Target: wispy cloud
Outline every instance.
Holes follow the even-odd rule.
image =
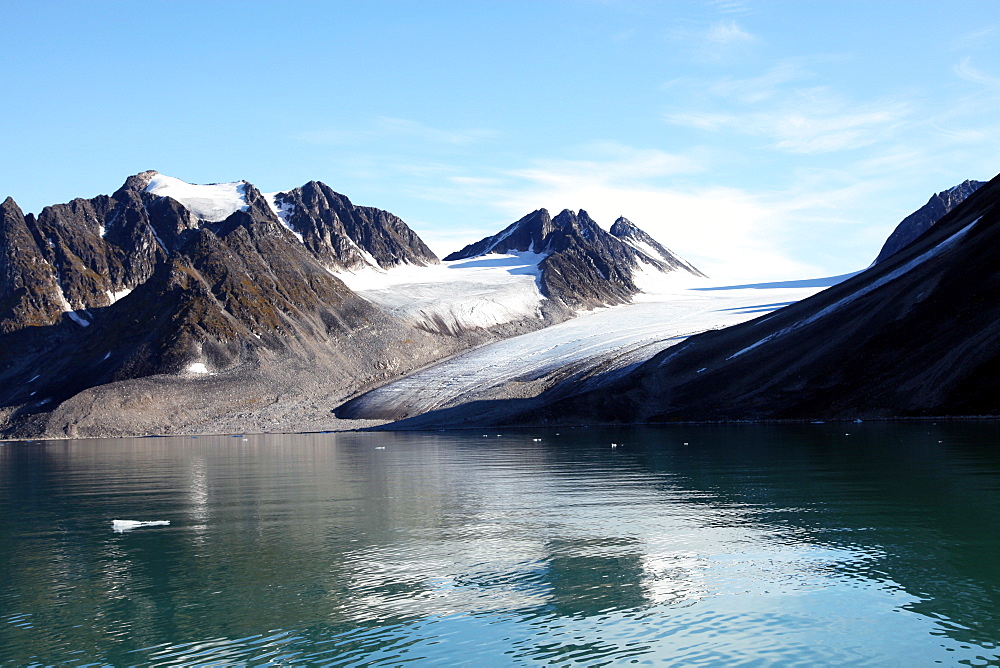
[[[861,148],[889,138],[895,128],[907,115],[908,110],[905,104],[897,103],[858,112],[784,109],[746,114],[712,114],[686,113],[670,114],[666,118],[669,122],[708,131],[728,129],[747,134],[764,136],[770,139],[772,148],[782,151],[801,154],[826,153]]]
[[[795,154],[827,153],[859,148],[890,139],[897,128],[912,115],[911,103],[904,99],[892,97],[861,103],[846,98],[825,86],[805,85],[816,76],[801,59],[782,62],[756,77],[736,78],[726,77],[689,86],[689,100],[682,109],[667,113],[664,118],[668,123],[713,132],[729,131],[768,138],[772,149]]]
[[[735,20],[730,20],[716,23],[710,26],[704,36],[706,41],[711,45],[715,47],[727,47],[732,45],[750,43],[758,40],[755,36],[745,30]]]
[[[533,167],[509,172],[510,175],[540,182],[548,182],[552,185],[584,182],[601,181],[612,183],[631,182],[681,174],[695,174],[705,170],[706,165],[694,155],[675,154],[653,149],[640,149],[611,142],[594,142],[583,149],[593,158],[580,160],[560,159],[538,160]]]
[[[578,152],[589,153],[584,159],[541,159],[518,169],[500,170],[487,174],[456,173],[423,189],[422,196],[437,201],[479,203],[479,210],[493,210],[492,227],[419,231],[437,252],[446,253],[494,232],[530,211],[543,207],[555,213],[565,208],[584,209],[606,227],[623,214],[672,249],[715,277],[765,278],[817,276],[823,269],[797,259],[789,244],[796,224],[805,219],[828,221],[830,201],[843,201],[844,191],[825,199],[813,189],[756,195],[738,188],[723,187],[699,178],[711,165],[698,155],[676,155],[659,151],[605,143],[579,147]]]
[[[761,42],[760,38],[747,30],[736,21],[731,19],[708,24],[686,25],[673,29],[667,34],[669,40],[687,49],[694,60],[704,63],[719,64],[730,61],[743,52],[746,48]]]
[[[996,90],[1000,90],[1000,78],[987,74],[972,66],[971,61],[971,57],[965,57],[954,67],[954,71],[960,78],[966,81]]]

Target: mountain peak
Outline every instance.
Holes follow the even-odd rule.
[[[616,220],[618,234],[609,233],[599,226],[585,210],[563,209],[555,218],[550,218],[546,209],[539,209],[525,216],[495,235],[483,239],[447,256],[446,262],[491,254],[536,253],[544,256],[538,263],[540,274],[539,285],[543,295],[574,308],[627,303],[639,289],[634,281],[636,273],[649,266],[663,272],[682,269],[697,276],[704,276],[699,271],[664,248],[648,235],[624,219]]]
[[[152,179],[160,173],[154,170],[147,170],[128,177],[122,186],[119,190],[144,191],[147,187]]]
[[[915,240],[947,214],[987,183],[971,180],[966,180],[961,183],[948,189],[932,195],[926,204],[909,215],[900,222],[887,239],[873,264],[879,264]]]

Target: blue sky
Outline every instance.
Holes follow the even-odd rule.
[[[1000,171],[1000,9],[996,2],[858,2],[553,0],[466,2],[49,2],[0,4],[3,25],[0,196],[12,195],[27,212],[75,197],[113,192],[129,174],[151,168],[196,184],[246,179],[267,192],[290,188],[315,178],[359,203],[387,209],[404,218],[441,255],[498,230],[536,207],[585,209],[605,227],[623,214],[711,275],[753,278],[801,277],[842,273],[867,266],[896,222],[937,192],[969,178],[987,180]]]

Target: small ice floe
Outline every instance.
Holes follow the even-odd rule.
[[[854,423],[861,423],[863,422],[862,419],[858,418],[854,420]]]
[[[373,449],[378,450],[384,450],[386,449],[385,446],[377,446]]]
[[[112,521],[112,527],[115,532],[122,533],[141,527],[156,526],[166,526],[170,524],[170,521],[162,520],[149,521],[127,520],[122,520],[116,519]]]
[[[540,438],[532,438],[533,442],[540,442],[543,440]]]

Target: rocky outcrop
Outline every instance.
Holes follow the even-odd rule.
[[[646,260],[664,272],[681,270],[698,277],[706,277],[703,273],[662,245],[649,235],[624,217],[619,217],[611,227],[609,231],[611,235],[621,240],[643,254]]]
[[[0,333],[8,333],[22,328],[53,324],[59,321],[67,308],[59,286],[57,270],[47,259],[37,240],[33,235],[21,210],[9,196],[0,206]]]
[[[485,238],[446,257],[448,261],[465,259],[489,254],[532,253],[539,255],[539,286],[544,296],[572,309],[627,303],[640,290],[635,281],[637,272],[644,268],[653,268],[660,271],[684,270],[699,276],[703,275],[655,242],[647,249],[641,249],[642,239],[650,237],[627,221],[618,226],[621,237],[605,232],[583,209],[576,213],[565,209],[553,219],[545,209],[539,209],[522,218],[495,235]]]
[[[902,220],[887,239],[879,253],[874,263],[880,263],[916,239],[944,216],[960,204],[973,193],[986,183],[967,179],[962,183],[947,190],[933,195],[925,205]]]
[[[274,195],[276,213],[293,232],[300,236],[305,247],[325,266],[332,270],[349,269],[372,265],[385,269],[404,264],[421,266],[438,263],[438,258],[401,219],[383,210],[353,205],[347,197],[337,193],[323,183],[312,181],[299,188]]]

